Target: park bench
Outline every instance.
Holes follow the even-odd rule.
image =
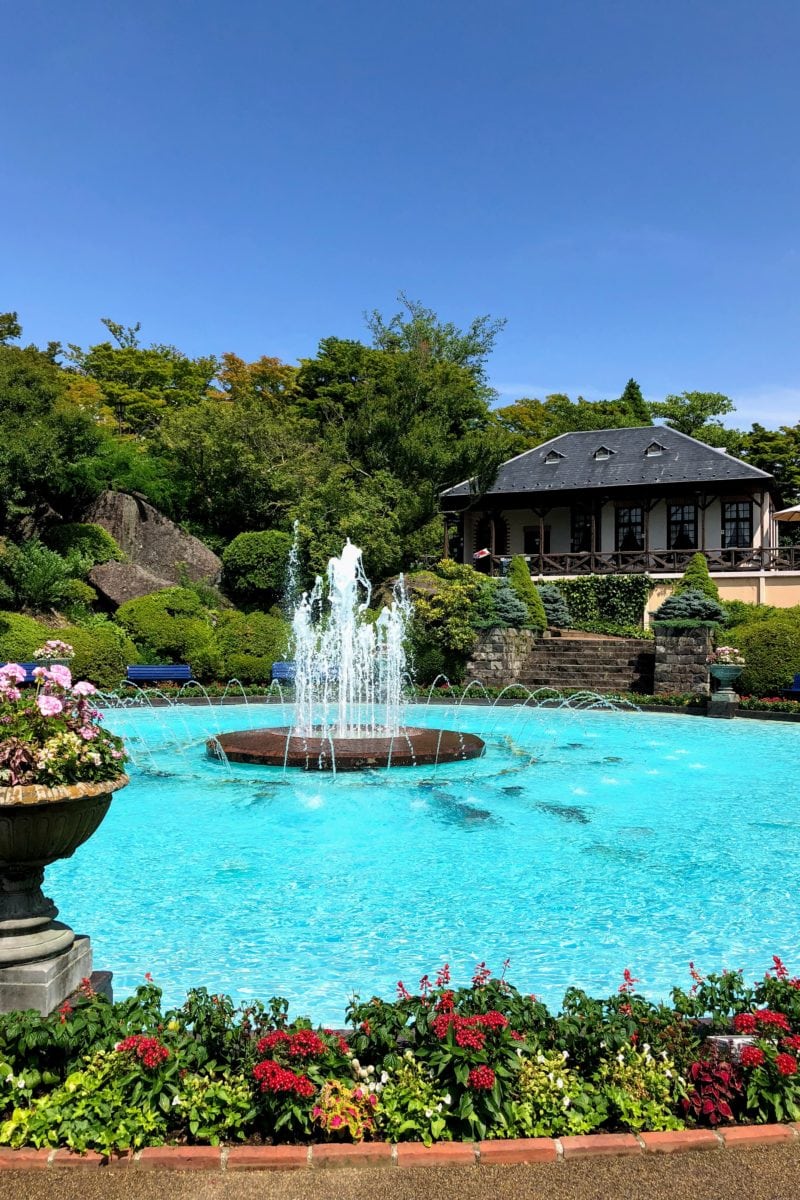
[[[18,665],[25,670],[25,679],[19,682],[26,683],[33,683],[36,682],[32,672],[38,667],[45,665],[40,662],[30,662],[28,663],[19,663]],[[3,665],[9,665],[7,664],[0,664],[0,668]]]
[[[140,685],[154,683],[172,682],[183,683],[192,681],[191,667],[187,664],[160,664],[156,665],[128,665],[126,673],[127,682],[134,683]]]
[[[793,700],[800,700],[800,674],[795,674],[794,676],[792,685],[788,688],[782,690],[781,694],[783,698]]]
[[[295,679],[296,665],[294,661],[277,661],[272,664],[271,678],[273,682],[286,683],[294,683]]]

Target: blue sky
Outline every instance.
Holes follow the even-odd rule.
[[[30,0],[4,8],[0,76],[3,106],[0,307],[18,309],[28,340],[101,341],[100,315],[141,324],[145,340],[171,342],[190,354],[233,350],[251,359],[265,352],[294,362],[326,335],[363,336],[363,310],[394,311],[400,289],[460,324],[483,312],[509,319],[489,366],[503,401],[559,390],[594,398],[617,395],[632,374],[650,399],[686,389],[724,391],[739,405],[735,422],[793,423],[800,419],[798,77],[800,10],[795,0],[673,0],[668,4],[639,0],[408,0],[392,5],[375,0],[262,0],[143,0],[124,6],[101,0]]]

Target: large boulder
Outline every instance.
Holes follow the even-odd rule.
[[[186,533],[141,497],[121,492],[104,491],[82,516],[84,521],[100,525],[112,535],[131,563],[152,573],[161,580],[160,587],[182,582],[182,575],[193,581],[205,581],[215,584],[220,580],[222,561],[200,540]]]
[[[144,596],[171,586],[173,582],[133,563],[110,561],[92,568],[88,577],[91,584],[99,594],[101,598],[114,607],[118,607],[127,601]]]

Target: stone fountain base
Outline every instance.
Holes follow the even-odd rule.
[[[35,961],[0,967],[0,1012],[31,1009],[36,1009],[44,1015],[51,1013],[69,996],[77,989],[82,979],[92,977],[92,953],[90,940],[87,936],[71,935],[71,942],[66,949],[53,956]],[[69,928],[54,921],[55,926],[65,931]]]
[[[391,737],[330,738],[293,736],[289,727],[226,733],[206,741],[209,756],[220,757],[220,749],[231,762],[278,766],[289,766],[312,771],[352,771],[386,767],[425,766],[477,758],[484,754],[485,744],[477,735],[455,731],[407,727],[401,734]]]

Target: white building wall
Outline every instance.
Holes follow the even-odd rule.
[[[662,550],[667,548],[667,501],[658,501],[649,512],[649,524],[647,545],[650,550]]]

